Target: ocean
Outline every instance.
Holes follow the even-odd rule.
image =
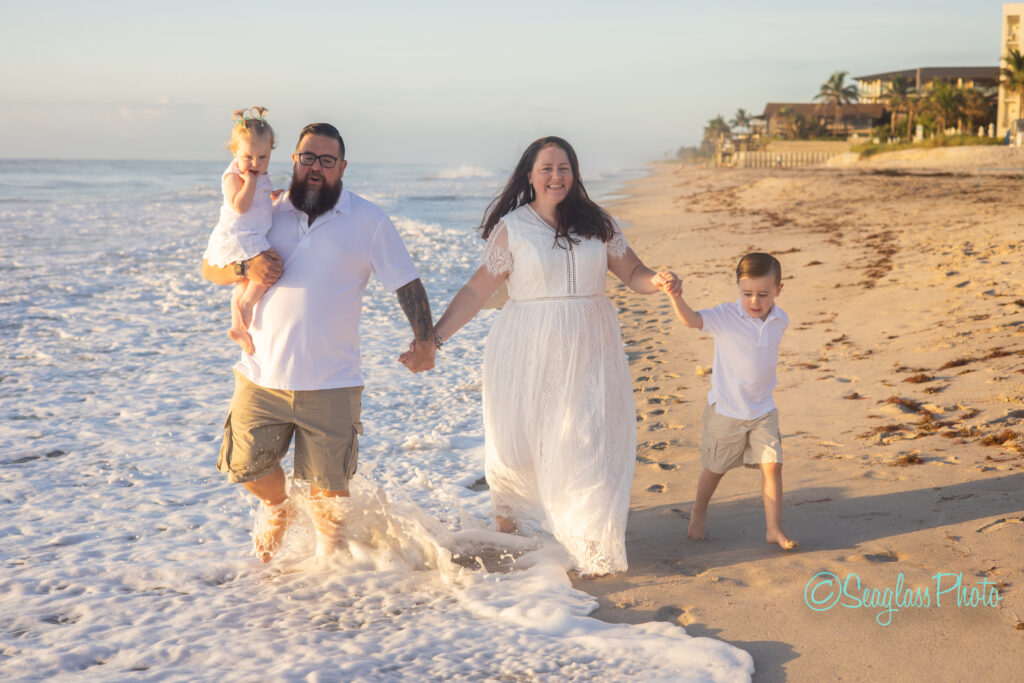
[[[748,653],[714,639],[690,637],[677,625],[655,622],[635,626],[607,624],[588,617],[598,602],[568,582],[568,560],[544,534],[510,538],[491,529],[489,496],[477,483],[483,475],[480,369],[484,339],[497,311],[485,310],[439,351],[436,370],[414,376],[396,361],[412,335],[395,297],[371,280],[361,318],[364,389],[360,472],[351,489],[360,514],[348,550],[316,555],[307,519],[298,520],[281,555],[265,567],[252,554],[253,499],[214,469],[239,349],[228,338],[230,288],[213,286],[199,275],[200,258],[218,214],[222,162],[64,161],[0,160],[0,538],[0,679],[389,681],[394,680],[747,680],[751,667]],[[478,265],[483,244],[474,231],[488,203],[503,185],[508,169],[350,163],[345,187],[377,203],[392,217],[420,270],[436,318]],[[605,202],[642,168],[584,177],[592,197]],[[287,154],[270,166],[275,188],[288,185]]]

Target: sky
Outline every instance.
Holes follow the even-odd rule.
[[[931,0],[701,1],[679,0],[447,1],[381,0],[313,2],[216,1],[0,0],[0,158],[226,160],[232,110],[249,105],[265,105],[280,140],[275,160],[289,153],[303,124],[327,120],[342,130],[350,160],[510,167],[533,138],[553,134],[568,138],[588,167],[611,170],[670,156],[681,146],[698,144],[705,123],[719,113],[729,120],[739,107],[759,114],[767,101],[809,101],[832,72],[843,69],[853,76],[924,66],[998,66],[1002,2]]]

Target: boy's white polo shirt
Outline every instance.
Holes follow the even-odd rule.
[[[295,390],[315,390],[364,385],[360,371],[359,330],[361,299],[372,273],[387,290],[394,290],[420,277],[392,221],[378,206],[344,189],[334,207],[307,226],[307,215],[293,206],[286,195],[276,204],[268,240],[285,262],[282,276],[257,304],[250,329],[255,349],[254,355],[243,354],[235,369],[256,384],[270,389]]]
[[[780,340],[789,323],[788,315],[775,304],[764,321],[749,315],[744,311],[741,301],[737,300],[699,311],[703,321],[703,330],[715,337],[715,351],[708,404],[716,404],[716,413],[737,419],[750,420],[763,416],[775,408],[772,391],[777,382],[776,371]]]

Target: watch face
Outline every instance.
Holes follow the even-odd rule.
[[[233,262],[234,273],[239,276],[244,276],[245,266],[244,261]]]

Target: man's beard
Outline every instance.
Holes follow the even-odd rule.
[[[304,180],[299,180],[294,172],[289,190],[289,198],[294,207],[306,213],[311,221],[323,214],[335,206],[341,193],[342,185],[341,178],[335,185],[329,185],[324,181],[319,186],[310,184]]]

